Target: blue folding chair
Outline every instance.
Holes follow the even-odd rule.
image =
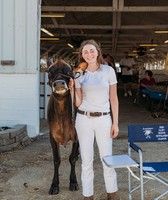
[[[164,178],[162,173],[164,172],[168,172],[168,160],[157,162],[151,162],[149,157],[149,162],[144,162],[143,158],[145,153],[142,150],[138,145],[140,145],[140,143],[144,143],[152,142],[156,143],[154,149],[159,148],[159,143],[162,142],[168,142],[168,124],[140,124],[136,125],[129,125],[128,128],[128,154],[132,159],[133,157],[132,150],[133,150],[139,154],[137,161],[134,157],[134,159],[139,165],[140,174],[139,176],[140,184],[136,187],[132,188],[132,175],[129,171],[129,199],[131,200],[132,198],[132,193],[138,189],[139,187],[141,190],[141,200],[144,200],[144,184],[152,180],[156,180],[163,184],[166,188],[166,190],[161,192],[161,194],[154,200],[157,200],[164,196],[168,193],[168,179]],[[168,154],[168,144],[167,147],[164,151]],[[158,160],[159,156],[156,151],[156,160]],[[148,146],[145,144],[144,146],[146,145],[146,147],[145,151],[147,151]],[[143,179],[147,178],[147,180]]]
[[[149,89],[148,90],[148,96],[150,100],[150,110],[153,111],[154,111],[155,106],[155,102],[157,102],[157,107],[155,111],[159,111],[159,110],[165,99],[166,95],[166,91],[160,91]]]

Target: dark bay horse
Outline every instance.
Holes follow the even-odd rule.
[[[79,150],[79,146],[75,129],[74,124],[75,114],[72,101],[72,96],[70,92],[69,85],[70,78],[75,77],[69,65],[59,58],[57,61],[51,64],[48,68],[48,73],[49,85],[52,91],[48,104],[48,108],[47,115],[50,132],[50,141],[53,153],[54,170],[54,174],[51,186],[48,194],[54,195],[59,193],[59,168],[61,161],[60,153],[59,149],[60,145],[66,146],[69,141],[72,141],[72,150],[69,157],[69,161],[71,166],[69,188],[72,192],[79,189],[76,176],[75,169],[76,161],[78,160]]]

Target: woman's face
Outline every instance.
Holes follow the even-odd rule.
[[[89,64],[97,63],[98,52],[95,46],[90,44],[88,44],[84,46],[82,50],[82,56],[85,61]]]

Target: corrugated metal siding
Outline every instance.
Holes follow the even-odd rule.
[[[39,32],[37,29],[37,25],[39,22],[37,17],[38,13],[38,3],[37,5],[38,0],[0,0],[0,25],[1,29],[0,34],[0,60],[15,60],[15,66],[0,66],[0,73],[34,73],[38,70],[39,66],[37,66],[37,61],[38,55],[36,50],[39,44]]]
[[[14,30],[14,19],[15,21],[14,12],[14,8],[13,10],[14,5],[14,1],[6,0],[1,0],[0,3],[0,41],[0,60],[13,60],[15,56],[14,48],[15,40],[15,35],[13,34]],[[0,73],[3,69],[3,71],[7,71],[4,68],[0,69]]]
[[[27,124],[28,136],[33,137],[39,134],[39,73],[40,33],[40,18],[39,14],[40,10],[40,0],[0,0],[0,89],[1,93],[0,98],[0,126],[12,126],[18,124]],[[2,66],[1,63],[2,60],[15,60],[15,66]]]

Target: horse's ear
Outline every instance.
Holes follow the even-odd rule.
[[[49,57],[47,61],[47,68],[49,68],[54,62],[54,58],[53,57]]]

